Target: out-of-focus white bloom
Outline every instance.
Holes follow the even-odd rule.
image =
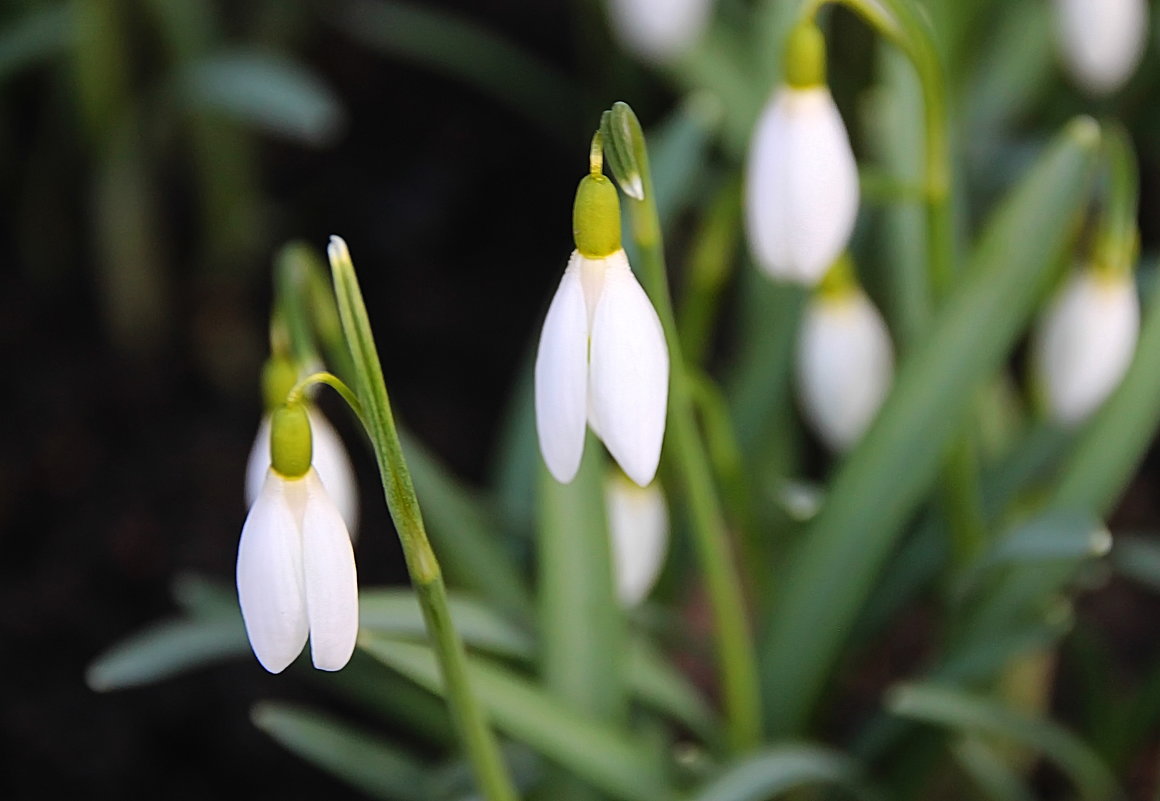
[[[313,406],[307,408],[313,436],[313,462],[316,472],[340,511],[348,529],[353,536],[357,533],[359,507],[355,477],[347,452],[338,433],[321,412]],[[267,471],[270,466],[270,415],[264,415],[248,458],[246,470],[245,495],[247,506],[253,506],[266,480]]]
[[[1139,329],[1139,300],[1131,273],[1081,269],[1070,276],[1041,319],[1033,344],[1033,370],[1049,414],[1064,424],[1076,424],[1091,415],[1118,385],[1129,366],[1135,350]]]
[[[713,4],[712,0],[609,0],[608,7],[612,29],[624,47],[642,60],[656,64],[667,64],[677,59],[697,43],[704,31],[711,15]]]
[[[612,550],[613,565],[618,597],[623,605],[630,606],[640,603],[654,586],[665,560],[669,536],[669,521],[665,498],[657,481],[641,488],[617,473],[608,477],[605,482],[605,496]]]
[[[778,88],[760,117],[751,142],[746,171],[746,220],[749,243],[757,264],[775,278],[813,286],[848,244],[856,220],[859,202],[859,188],[857,167],[843,121],[825,84],[798,89],[788,85]]]
[[[1106,95],[1118,90],[1131,76],[1140,62],[1147,40],[1149,14],[1146,0],[1055,0],[1056,25],[1062,59],[1075,80],[1085,91],[1093,95]]]
[[[566,484],[574,478],[582,456],[587,422],[630,478],[643,487],[651,482],[657,469],[666,421],[669,361],[662,327],[652,304],[634,276],[623,250],[619,249],[602,258],[593,258],[574,251],[546,316],[535,360],[535,400],[537,431],[544,460],[555,479]]]
[[[889,390],[893,375],[893,351],[888,331],[880,314],[860,288],[853,284],[833,291],[821,291],[808,303],[797,343],[796,367],[799,401],[805,418],[821,439],[832,450],[843,453],[858,441],[874,417]]]

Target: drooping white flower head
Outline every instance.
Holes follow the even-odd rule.
[[[577,244],[546,315],[538,347],[535,366],[535,410],[540,449],[550,473],[563,484],[572,481],[581,461],[587,424],[599,436],[626,474],[641,486],[648,485],[656,474],[666,421],[669,365],[668,351],[660,321],[648,297],[635,278],[620,244],[619,207],[614,185],[601,175],[589,175],[580,183],[574,220]]]
[[[611,25],[614,33],[626,49],[644,61],[660,65],[670,63],[691,49],[700,38],[711,16],[714,0],[609,0],[608,7]]]
[[[1062,59],[1069,72],[1082,89],[1093,95],[1105,95],[1115,92],[1131,77],[1139,63],[1146,45],[1148,30],[1148,8],[1146,0],[1055,0],[1056,29]]]
[[[352,655],[358,632],[357,574],[349,535],[341,514],[311,464],[309,419],[300,405],[278,409],[273,414],[272,461],[261,489],[245,520],[239,545],[236,573],[239,601],[249,641],[260,663],[271,673],[282,672],[297,656],[310,638],[313,666],[325,670],[340,670]]]
[[[843,121],[825,83],[824,42],[816,27],[809,25],[796,28],[787,48],[787,83],[777,88],[760,117],[752,137],[746,169],[745,209],[748,238],[756,263],[774,278],[814,286],[847,245],[855,224],[860,199],[857,167]]]
[[[342,515],[348,529],[354,536],[357,532],[359,512],[358,495],[354,473],[347,453],[340,436],[319,409],[310,404],[307,410],[314,439],[314,468]],[[261,422],[247,461],[245,491],[246,505],[253,506],[264,484],[270,463],[270,415],[265,415]]]
[[[1033,342],[1032,364],[1038,387],[1051,417],[1065,424],[1077,424],[1093,413],[1119,384],[1129,366],[1135,351],[1139,330],[1140,307],[1136,288],[1130,271],[1113,272],[1082,269],[1072,274],[1050,304],[1041,320]]]
[[[804,417],[826,446],[837,452],[846,452],[861,438],[889,391],[893,376],[893,350],[888,330],[879,312],[854,281],[852,273],[844,278],[839,271],[849,270],[847,259],[835,266],[838,286],[830,286],[831,278],[808,303],[797,342],[796,373],[799,401]]]
[[[622,605],[631,606],[638,604],[646,597],[658,578],[667,553],[669,536],[669,518],[664,496],[659,483],[655,481],[642,489],[615,470],[605,481],[605,497],[617,593]]]

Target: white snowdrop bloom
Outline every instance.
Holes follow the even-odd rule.
[[[311,405],[307,408],[313,436],[313,464],[316,472],[340,511],[348,529],[352,535],[357,535],[359,508],[357,485],[353,469],[342,439],[320,410]],[[270,415],[265,415],[262,420],[249,455],[246,469],[245,496],[247,506],[252,506],[262,489],[270,463]]]
[[[282,671],[298,656],[309,638],[314,667],[325,670],[340,670],[352,655],[358,633],[358,598],[356,569],[349,535],[340,512],[310,462],[310,431],[307,415],[300,406],[281,408],[274,413],[273,458],[259,493],[244,524],[239,545],[236,578],[240,605],[249,641],[261,665],[274,674]]]
[[[1063,424],[1077,424],[1092,414],[1118,385],[1130,365],[1138,339],[1140,310],[1136,288],[1131,273],[1081,269],[1070,276],[1043,316],[1033,341],[1032,363],[1036,380],[1049,414]]]
[[[706,27],[711,15],[713,4],[712,0],[609,0],[608,7],[612,30],[626,50],[647,62],[658,64],[671,63],[696,45]]]
[[[1077,84],[1091,95],[1105,95],[1115,92],[1130,78],[1141,60],[1147,39],[1149,14],[1146,0],[1055,0],[1056,26],[1062,60]]]
[[[641,602],[648,594],[658,578],[667,553],[669,536],[669,521],[665,498],[657,481],[641,488],[617,472],[605,480],[605,497],[617,594],[622,604],[632,606]]]
[[[777,89],[760,117],[751,140],[746,170],[745,207],[748,238],[756,263],[774,278],[814,286],[845,248],[853,231],[859,204],[858,170],[844,124],[824,79],[824,43],[815,26],[799,27],[791,37],[787,64],[788,82]]]
[[[876,414],[890,387],[893,376],[893,350],[888,330],[879,312],[855,283],[832,290],[823,289],[808,303],[796,347],[796,381],[801,409],[807,421],[827,447],[836,452],[845,452],[858,441]]]
[[[551,474],[563,484],[573,480],[582,458],[586,425],[590,425],[628,476],[642,486],[650,484],[657,470],[666,420],[669,366],[668,351],[660,321],[648,297],[633,274],[620,244],[619,203],[614,186],[608,179],[596,174],[585,177],[578,191],[574,227],[577,244],[546,315],[538,347],[535,366],[535,404],[537,429],[541,452]]]

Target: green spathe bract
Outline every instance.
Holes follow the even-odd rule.
[[[582,179],[578,187],[573,212],[573,229],[575,244],[581,255],[590,258],[605,258],[621,248],[620,210],[618,195],[614,184],[602,174],[589,174]]]
[[[273,469],[282,476],[289,479],[300,478],[309,471],[312,461],[312,437],[310,423],[305,406],[301,403],[280,406],[273,412],[271,428],[271,464]]]

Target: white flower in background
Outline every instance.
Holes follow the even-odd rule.
[[[627,50],[646,62],[657,64],[671,63],[696,45],[704,31],[710,18],[713,6],[712,0],[609,0],[608,9],[613,32]]]
[[[358,633],[358,597],[356,569],[349,535],[341,514],[311,464],[310,425],[306,411],[299,405],[277,409],[273,415],[271,447],[272,462],[260,491],[246,519],[239,544],[236,577],[240,605],[249,641],[261,665],[274,674],[282,671],[298,656],[309,638],[314,667],[324,670],[340,670],[352,655]]]
[[[1146,45],[1149,24],[1147,0],[1055,0],[1057,34],[1062,58],[1066,67],[1080,87],[1092,95],[1105,95],[1115,92],[1132,76],[1140,61]]]
[[[587,175],[578,189],[574,222],[577,249],[573,253],[546,316],[537,351],[535,367],[535,409],[540,450],[554,479],[566,484],[573,479],[581,461],[587,424],[597,434],[628,476],[642,486],[648,485],[656,474],[666,421],[669,360],[662,327],[652,304],[634,276],[620,244],[619,203],[614,185],[601,174]]]
[[[889,391],[893,376],[893,352],[889,333],[881,315],[855,281],[848,258],[839,262],[807,306],[797,342],[796,373],[799,401],[804,417],[826,446],[837,452],[847,451],[861,438]]]
[[[1130,271],[1082,269],[1072,274],[1050,304],[1041,321],[1034,339],[1032,358],[1036,381],[1050,416],[1064,424],[1077,424],[1092,414],[1118,385],[1130,365],[1138,339],[1140,310],[1136,287]]]
[[[648,594],[658,578],[667,553],[669,536],[669,518],[664,496],[658,481],[641,488],[616,471],[605,480],[605,497],[611,541],[614,573],[618,597],[623,605],[632,606],[641,602]]]
[[[342,515],[348,529],[353,535],[357,533],[359,506],[354,472],[344,445],[338,433],[321,412],[310,404],[307,409],[314,439],[314,468]],[[270,463],[270,415],[263,417],[248,458],[246,470],[245,495],[247,506],[252,506],[264,485]]]
[[[787,83],[777,88],[758,122],[751,141],[746,171],[745,209],[748,238],[756,263],[774,278],[814,286],[847,246],[857,217],[859,201],[858,171],[846,130],[825,81],[824,39],[816,27],[811,24],[796,27],[787,45]]]

